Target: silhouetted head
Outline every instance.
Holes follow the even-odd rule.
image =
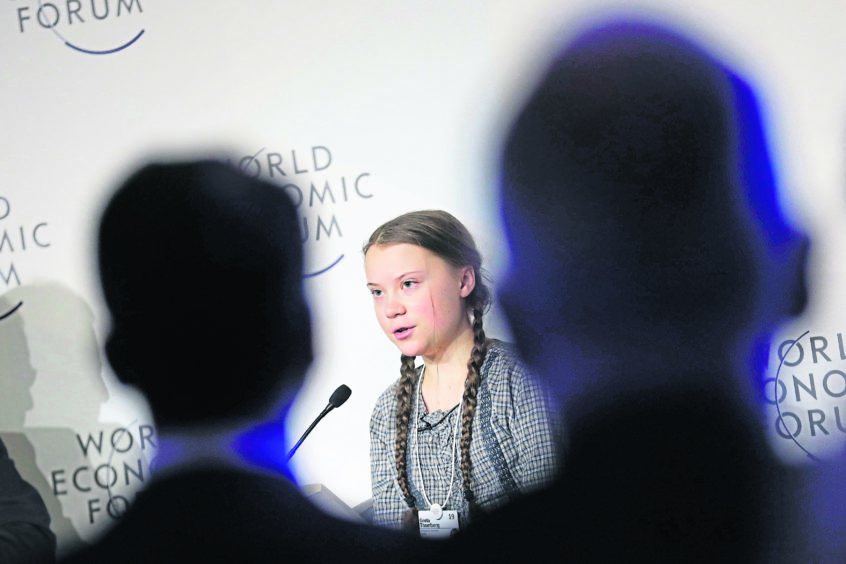
[[[312,356],[310,319],[302,288],[302,248],[294,205],[281,189],[269,183],[248,177],[221,162],[205,161],[171,164],[151,164],[134,173],[113,195],[103,214],[99,234],[99,264],[104,295],[113,320],[106,346],[107,356],[118,377],[144,391],[159,426],[214,423],[254,418],[273,406],[284,389],[299,385]]]
[[[778,210],[771,174],[768,184],[752,178],[743,167],[756,165],[738,149],[751,131],[738,126],[738,104],[741,82],[700,49],[664,30],[636,23],[614,22],[581,35],[558,55],[512,125],[505,142],[502,165],[502,195],[504,219],[512,250],[512,262],[501,298],[522,352],[528,360],[555,353],[563,339],[590,356],[640,354],[655,348],[726,351],[755,322],[802,308],[800,302],[781,295],[764,296],[764,279],[785,274],[770,267],[775,254],[793,246],[797,240]],[[760,191],[767,192],[773,222],[768,226],[756,218]],[[765,228],[787,233],[778,252]],[[756,162],[770,165],[763,142],[754,149],[764,153]]]

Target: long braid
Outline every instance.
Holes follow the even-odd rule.
[[[409,425],[410,416],[413,404],[416,399],[413,394],[416,374],[415,363],[415,357],[411,356],[401,355],[401,376],[397,392],[396,435],[396,442],[395,459],[397,474],[397,480],[406,502],[410,508],[414,508],[415,504],[409,482],[407,466],[407,452]]]
[[[468,371],[463,398],[462,425],[460,443],[460,467],[462,474],[464,494],[471,508],[471,512],[475,510],[474,495],[472,489],[470,445],[472,437],[472,425],[475,414],[478,390],[481,383],[481,368],[487,352],[487,344],[482,319],[484,309],[482,305],[476,305],[473,309],[473,324],[474,344],[468,364]]]
[[[472,429],[481,377],[480,371],[487,352],[487,343],[481,319],[491,300],[491,294],[484,281],[480,254],[471,235],[463,224],[450,214],[441,210],[422,210],[401,215],[377,228],[363,247],[365,257],[371,247],[399,244],[408,244],[418,246],[433,253],[455,268],[473,267],[475,278],[475,287],[465,301],[468,310],[472,311],[474,343],[467,367],[468,371],[462,402],[461,418],[462,429],[459,442],[461,450],[460,461],[465,499],[470,502],[471,512],[475,507],[473,500],[470,451]],[[411,410],[417,399],[414,395],[416,372],[414,358],[403,355],[399,387],[397,392],[396,443],[395,457],[398,483],[406,502],[411,510],[405,512],[416,520],[415,502],[409,482],[407,459],[408,440]],[[404,527],[409,524],[403,516]]]

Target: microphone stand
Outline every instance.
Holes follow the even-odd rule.
[[[287,456],[287,460],[290,460],[293,455],[302,443],[306,437],[312,430],[320,420],[335,407],[329,403],[307,429],[298,441],[288,453]]]
[[[342,384],[333,393],[330,397],[328,404],[308,428],[291,450],[288,452],[286,461],[290,460],[293,455],[307,436],[322,418],[334,408],[339,407],[345,403],[350,396],[351,392],[349,387]]]

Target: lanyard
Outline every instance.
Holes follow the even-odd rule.
[[[449,500],[451,496],[454,484],[456,447],[458,442],[457,438],[460,427],[461,415],[457,412],[455,430],[452,439],[451,473],[449,487],[445,498],[442,504],[432,504],[429,499],[425,491],[423,475],[419,460],[419,440],[415,435],[414,454],[414,463],[420,476],[420,491],[423,498],[435,518],[438,520],[443,513],[443,508]],[[419,406],[419,400],[421,392],[421,385],[425,369],[418,381],[414,399],[415,403],[413,419],[416,431],[418,422]]]

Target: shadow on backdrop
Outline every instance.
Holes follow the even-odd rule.
[[[56,554],[56,537],[50,527],[51,517],[45,504],[43,488],[36,489],[33,484],[44,479],[36,472],[28,477],[22,466],[34,465],[34,454],[32,446],[23,433],[0,433],[0,561],[16,564],[40,562],[54,562]],[[27,408],[32,405],[28,390],[34,380],[31,366],[24,360],[27,351],[19,316],[15,315],[20,308],[21,302],[13,303],[0,295],[0,311],[4,312],[0,319],[0,388],[6,401],[19,402]],[[16,451],[10,457],[6,443],[16,441]],[[8,417],[3,423],[4,427],[9,425]]]
[[[560,560],[583,562],[724,562],[793,561],[806,550],[803,539],[792,538],[798,518],[792,492],[796,478],[773,457],[764,438],[758,391],[760,351],[777,324],[802,311],[805,301],[804,267],[808,240],[789,225],[779,208],[773,175],[755,99],[747,83],[699,47],[669,30],[643,22],[615,20],[582,33],[558,53],[510,128],[503,148],[501,178],[503,215],[513,257],[500,297],[522,356],[557,389],[570,438],[565,451],[562,476],[550,490],[517,503],[478,526],[459,542],[469,550],[482,546],[499,558],[542,556],[554,542]]]
[[[59,555],[77,546],[81,541],[90,542],[115,522],[147,478],[154,440],[152,427],[135,421],[100,421],[100,409],[110,398],[103,377],[99,348],[93,325],[94,315],[87,303],[70,289],[58,283],[23,285],[7,292],[0,299],[0,311],[12,304],[23,304],[10,316],[1,321],[0,330],[0,434],[24,477],[36,487],[47,505],[51,518],[51,528],[57,534]],[[147,430],[143,445],[139,435]]]

